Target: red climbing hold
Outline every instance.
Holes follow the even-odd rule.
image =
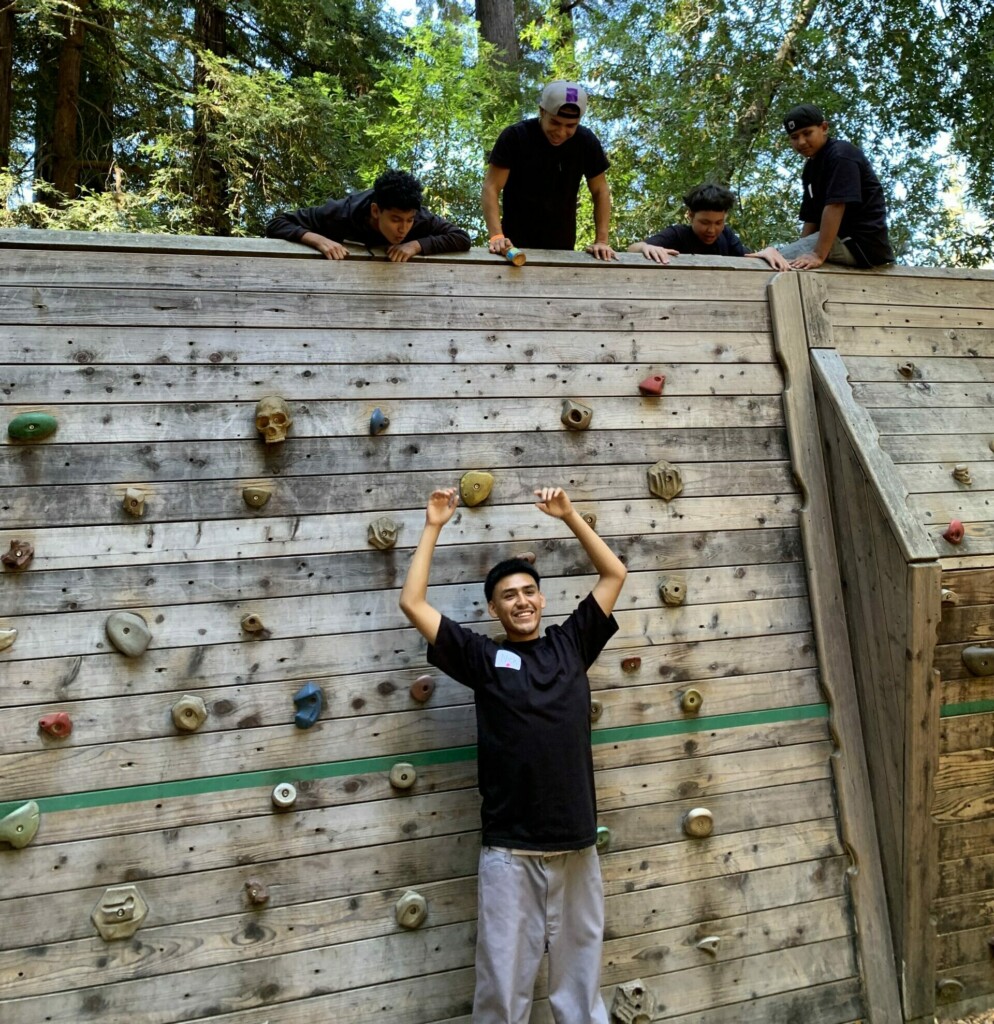
[[[641,393],[648,396],[661,396],[665,382],[665,375],[657,374],[648,377],[641,381],[638,386]]]

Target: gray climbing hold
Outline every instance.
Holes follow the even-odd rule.
[[[152,635],[145,620],[141,615],[131,612],[115,612],[108,617],[105,624],[106,634],[115,648],[127,657],[136,657],[144,653],[150,643]]]

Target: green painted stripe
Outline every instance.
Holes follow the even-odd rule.
[[[994,700],[980,700],[964,703],[944,705],[940,711],[940,717],[955,717],[959,716],[994,712]]]
[[[411,753],[182,780],[35,798],[43,812],[85,809],[181,796],[202,795],[260,786],[273,786],[286,781],[299,782],[317,779],[387,771],[398,761],[406,761],[416,766],[450,764],[476,758],[476,745]],[[693,733],[748,726],[828,717],[828,707],[824,703],[651,723],[635,726],[597,730],[591,735],[594,746],[687,733]],[[24,801],[0,803],[0,818],[21,805]]]

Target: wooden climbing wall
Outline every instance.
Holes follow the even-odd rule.
[[[434,564],[432,600],[450,616],[487,631],[480,580],[496,559],[531,550],[544,577],[548,622],[564,617],[593,582],[589,566],[568,531],[530,506],[533,486],[560,482],[632,570],[616,614],[621,628],[590,674],[602,712],[593,733],[601,821],[611,834],[603,859],[607,920],[603,983],[609,1006],[615,984],[641,976],[658,1001],[654,1019],[683,1024],[839,1024],[883,1017],[863,987],[829,761],[833,749],[815,649],[766,290],[769,272],[729,261],[665,270],[632,255],[607,268],[572,253],[514,269],[479,253],[400,266],[360,256],[334,266],[286,243],[4,233],[0,345],[6,418],[39,410],[57,417],[58,431],[42,443],[3,443],[3,550],[16,538],[35,545],[30,566],[0,575],[0,628],[17,629],[16,643],[0,654],[0,816],[36,800],[43,816],[35,841],[19,850],[0,843],[0,1017],[5,1023],[310,1024],[469,1022],[479,821],[469,693],[441,675],[427,704],[413,701],[408,688],[427,671],[423,643],[398,612],[397,597],[430,489],[482,468],[497,478],[492,498],[447,526]],[[105,942],[90,917],[110,886],[135,885],[149,912],[132,937]],[[141,614],[153,634],[145,654],[128,659],[109,646],[104,622],[121,610]],[[288,401],[294,424],[284,445],[263,445],[253,424],[257,399],[276,393]],[[680,466],[685,490],[669,504],[649,494],[645,470],[661,458]],[[327,702],[314,729],[295,729],[292,697],[307,680],[323,686]],[[203,698],[209,716],[197,732],[178,733],[170,709],[184,694]],[[410,888],[427,899],[428,919],[417,931],[397,927],[394,904]],[[400,526],[397,547],[379,552],[367,542],[368,523],[386,514]],[[715,834],[700,841],[683,835],[682,818],[695,806],[712,811]],[[589,431],[566,431],[559,419],[565,397],[594,408]],[[39,717],[64,710],[73,718],[72,736],[58,740],[38,732]],[[663,399],[641,398],[636,383],[654,371],[668,375]],[[664,607],[658,586],[670,577],[686,584],[685,605]],[[388,772],[401,760],[416,766],[413,789],[392,790]],[[276,812],[270,794],[287,782],[299,791],[294,809]],[[122,509],[128,487],[145,492],[141,519]],[[378,406],[391,420],[386,432],[370,437],[369,417]],[[270,489],[264,508],[246,505],[244,487]],[[265,885],[269,903],[252,906],[245,883]],[[534,1024],[552,1020],[540,981]],[[690,688],[704,699],[697,715],[680,707]],[[246,633],[244,616],[258,615],[265,631]],[[711,935],[720,939],[714,954],[696,944]]]
[[[868,751],[907,1020],[955,1019],[994,1004],[994,677],[974,675],[963,663],[963,650],[994,643],[994,272],[896,268],[884,274],[830,273],[806,280],[810,343],[825,407],[825,441],[835,478],[838,539],[843,558]],[[952,519],[962,520],[966,535],[958,546],[943,538]]]

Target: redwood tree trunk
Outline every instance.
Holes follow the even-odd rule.
[[[16,25],[13,2],[9,1],[0,13],[0,171],[10,164],[10,152],[13,96],[12,92],[13,48]],[[5,0],[0,0],[1,5]]]
[[[89,5],[89,0],[79,0],[78,16],[67,19],[64,38],[59,57],[51,146],[52,160],[52,184],[65,197],[74,198],[77,192],[78,158],[79,88],[85,32],[85,26],[81,16]]]
[[[512,63],[521,58],[515,22],[514,0],[476,0],[475,9],[476,18],[480,25],[480,32],[483,38],[495,46],[499,58],[506,63]]]
[[[211,137],[216,125],[216,118],[203,103],[197,102],[194,111],[194,146],[193,187],[198,210],[197,221],[201,233],[226,236],[230,234],[230,218],[227,212],[228,194],[226,173],[223,165],[216,157]],[[209,0],[198,0],[195,12],[194,36],[198,48],[220,57],[227,56],[226,17],[224,6]],[[198,91],[209,84],[209,72],[203,61],[197,56],[194,66],[194,90]]]

